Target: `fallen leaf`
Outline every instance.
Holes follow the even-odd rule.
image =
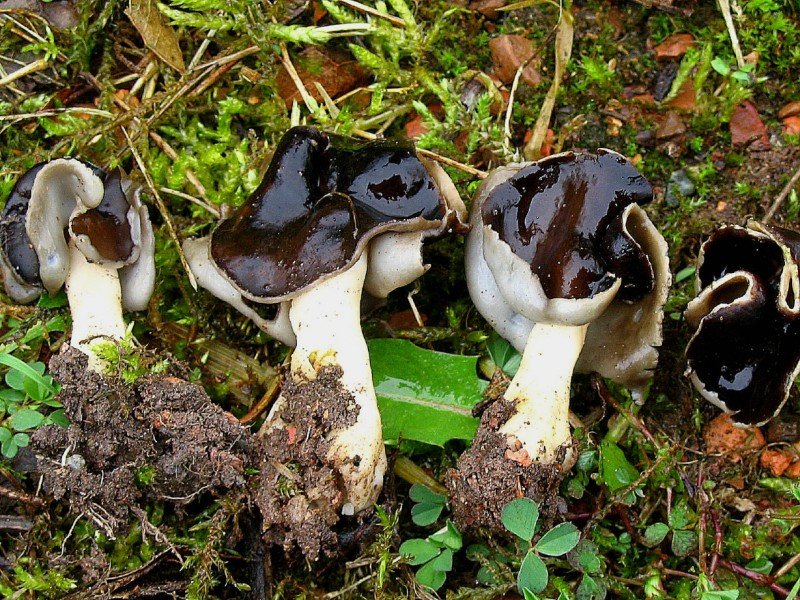
[[[661,60],[679,58],[683,56],[689,48],[694,45],[694,38],[691,34],[685,33],[673,34],[668,37],[654,49],[656,59]]]
[[[669,112],[664,119],[656,132],[656,138],[660,140],[671,138],[686,132],[686,126],[676,112]]]
[[[791,478],[796,479],[800,478],[800,460],[794,462],[788,467],[784,473],[784,476]]]
[[[708,423],[703,432],[703,438],[709,453],[722,453],[727,455],[732,462],[739,462],[742,457],[742,452],[757,450],[765,445],[766,441],[759,428],[738,428],[734,426],[729,416],[723,413],[718,416]]]
[[[792,453],[788,450],[774,449],[765,449],[762,453],[759,461],[762,468],[769,469],[772,474],[776,477],[782,476],[792,463],[793,457]]]
[[[800,135],[800,114],[795,116],[790,116],[783,119],[783,130],[784,134],[793,135]]]
[[[490,40],[489,45],[496,76],[505,84],[509,84],[513,82],[517,69],[523,64],[527,62],[527,66],[522,70],[521,81],[533,86],[538,85],[542,80],[537,68],[539,60],[534,58],[534,51],[532,42],[523,36],[510,34],[504,34]]]
[[[781,108],[778,113],[778,118],[783,119],[793,116],[800,115],[800,101],[794,101],[790,102]]]
[[[158,11],[156,0],[130,0],[129,8],[125,12],[149,49],[153,51],[159,58],[172,68],[181,73],[185,72],[185,64],[175,32],[167,23],[165,17]]]
[[[692,80],[687,80],[682,86],[676,96],[668,102],[668,106],[671,108],[688,111],[694,110],[696,106],[696,91]]]
[[[353,90],[368,81],[369,74],[349,53],[328,49],[320,49],[312,46],[305,49],[294,57],[294,65],[300,79],[311,96],[317,101],[321,101],[322,97],[314,82],[319,83],[331,98],[335,98]],[[275,82],[279,96],[285,100],[286,106],[290,107],[295,100],[302,104],[302,97],[294,82],[286,69],[282,67],[277,74]]]
[[[755,150],[765,150],[771,147],[766,127],[761,119],[757,109],[752,102],[746,101],[735,108],[730,121],[730,127],[732,142],[734,146],[743,147],[749,147]]]
[[[497,19],[500,14],[497,9],[498,9],[506,5],[506,0],[475,0],[468,5],[468,9],[479,13],[489,19]]]

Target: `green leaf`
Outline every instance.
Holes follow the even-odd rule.
[[[430,562],[423,566],[416,572],[415,577],[420,584],[435,591],[441,588],[444,584],[446,580],[446,572],[434,569]]]
[[[0,427],[0,443],[5,442],[11,440],[13,436],[11,431],[8,428],[4,427]]]
[[[5,457],[10,459],[15,457],[18,452],[18,447],[13,439],[3,441],[0,445],[0,451]]]
[[[740,594],[739,590],[708,590],[702,592],[701,596],[701,600],[737,600]]]
[[[453,551],[457,551],[462,547],[463,543],[461,534],[452,522],[448,521],[446,526],[437,532],[429,536],[429,540],[435,544],[439,544]]]
[[[731,69],[727,62],[719,57],[715,57],[711,62],[711,67],[718,73],[723,76],[730,75]]]
[[[23,431],[35,428],[39,426],[43,422],[45,417],[37,411],[29,409],[22,409],[12,415],[8,420],[9,425],[16,431]]]
[[[660,544],[669,532],[669,527],[666,523],[657,522],[647,527],[644,534],[644,540],[647,545],[652,547]]]
[[[422,527],[430,525],[434,523],[438,519],[442,512],[444,507],[440,504],[434,504],[426,502],[422,502],[414,505],[411,510],[412,521],[417,525]]]
[[[419,565],[427,562],[437,556],[441,552],[441,548],[424,539],[415,538],[403,542],[399,549],[399,554],[405,556],[411,557],[409,565]]]
[[[548,574],[547,569],[543,561],[534,552],[529,551],[522,562],[516,583],[521,594],[526,589],[538,594],[546,587],[548,579]]]
[[[694,275],[696,271],[696,266],[690,266],[682,269],[676,273],[675,278],[675,283],[679,283],[683,281],[688,279]]]
[[[668,517],[668,524],[674,529],[683,529],[689,524],[690,518],[690,512],[686,502],[677,502],[672,508]]]
[[[427,502],[425,503],[437,504],[444,506],[447,500],[446,496],[436,493],[426,486],[422,484],[417,483],[412,485],[409,491],[409,497],[415,502],[420,503]]]
[[[374,383],[383,425],[383,439],[389,443],[397,443],[399,439],[412,440],[440,446],[452,439],[471,440],[479,422],[471,413],[472,408],[480,401],[487,384],[478,378],[476,368],[477,358],[453,355],[422,349],[405,340],[377,339],[368,341]]]
[[[770,574],[774,566],[773,562],[762,556],[748,562],[745,566],[749,570],[766,575]]]
[[[17,433],[12,438],[13,442],[19,447],[27,447],[30,441],[30,437],[24,433]]]
[[[543,535],[537,543],[535,549],[540,553],[549,556],[560,556],[565,554],[574,548],[580,539],[580,532],[574,524],[565,522],[557,525]]]
[[[600,476],[603,482],[613,491],[617,491],[629,487],[639,476],[639,472],[628,461],[623,452],[617,445],[610,441],[602,440],[600,450]]]
[[[598,573],[601,571],[603,564],[602,560],[598,553],[598,547],[592,542],[584,538],[580,541],[575,550],[577,557],[577,563],[583,573]]]
[[[530,543],[535,533],[539,515],[538,507],[535,501],[528,498],[521,498],[510,501],[503,509],[501,515],[501,520],[506,529],[518,537]]]
[[[453,562],[453,551],[448,548],[446,548],[436,557],[428,563],[433,570],[444,572],[448,572],[452,570]]]
[[[693,531],[675,530],[672,535],[672,539],[671,548],[673,553],[677,556],[687,556],[696,550],[697,542],[697,536]]]
[[[47,422],[63,427],[68,427],[70,423],[63,409],[58,410],[54,411],[47,416]]]
[[[41,374],[32,366],[9,354],[5,353],[0,353],[0,363],[9,367],[14,371],[19,371],[28,378],[36,382],[45,387],[46,391],[54,395],[57,393],[55,387],[47,382],[42,376],[43,370]],[[42,363],[34,363],[35,367]]]
[[[514,377],[520,365],[522,356],[510,343],[493,331],[487,343],[487,350],[493,362],[505,373],[510,377]]]

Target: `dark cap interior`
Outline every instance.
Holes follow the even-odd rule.
[[[300,291],[322,277],[348,267],[357,259],[365,243],[379,232],[391,230],[430,229],[438,226],[446,213],[444,203],[432,178],[417,157],[411,145],[387,140],[364,142],[324,134],[311,127],[295,127],[288,131],[277,146],[268,170],[260,186],[234,216],[220,224],[212,234],[211,255],[216,264],[240,289],[253,298],[280,299]]]
[[[13,188],[0,217],[0,245],[10,267],[14,270],[21,280],[32,286],[41,286],[38,258],[26,231],[26,217],[34,181],[37,175],[46,163],[42,162],[34,166],[20,177]]]
[[[496,232],[517,256],[528,262],[549,298],[589,298],[611,287],[616,278],[622,278],[621,299],[634,301],[650,291],[654,285],[652,268],[645,253],[625,231],[622,217],[625,207],[633,203],[644,204],[652,200],[652,188],[645,178],[623,157],[613,153],[601,151],[597,155],[568,153],[528,165],[493,190],[482,206],[483,223]]]
[[[699,278],[703,288],[731,273],[746,272],[751,274],[755,283],[748,290],[742,281],[710,291],[709,306],[722,306],[704,316],[686,351],[689,366],[706,390],[715,394],[728,410],[736,412],[732,420],[747,425],[762,423],[771,418],[786,400],[800,357],[800,315],[779,309],[780,281],[785,262],[780,244],[773,239],[755,235],[752,231],[737,227],[726,227],[715,232],[703,247]],[[789,239],[797,234],[786,232]]]
[[[74,234],[87,236],[95,248],[103,258],[111,262],[125,262],[129,260],[135,247],[128,215],[130,203],[122,187],[121,172],[117,169],[108,174],[102,173],[96,173],[102,179],[104,186],[104,192],[102,202],[96,207],[73,217],[70,226]]]

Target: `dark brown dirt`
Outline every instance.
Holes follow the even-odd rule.
[[[341,478],[326,458],[331,444],[326,440],[332,431],[348,427],[357,421],[358,409],[353,396],[340,385],[341,369],[325,366],[319,372],[315,380],[300,382],[286,381],[281,394],[285,404],[280,414],[285,427],[279,430],[272,430],[263,436],[264,458],[259,475],[253,485],[255,501],[264,519],[265,541],[283,546],[288,553],[295,546],[299,547],[308,559],[315,560],[322,554],[332,556],[338,551],[338,538],[334,526],[340,522],[344,496]]]
[[[244,467],[252,463],[252,435],[235,418],[212,403],[202,387],[174,377],[144,377],[130,387],[87,370],[85,355],[73,349],[68,349],[50,360],[50,370],[62,386],[60,398],[71,424],[68,428],[50,426],[42,428],[33,435],[31,446],[37,457],[36,473],[42,477],[42,489],[55,500],[65,501],[73,513],[83,513],[101,527],[114,532],[127,525],[128,518],[152,500],[161,500],[177,508],[205,494],[219,496],[246,485]]]
[[[558,497],[558,488],[563,475],[558,465],[567,451],[566,447],[560,449],[558,463],[551,465],[532,463],[527,467],[505,456],[509,449],[505,436],[497,432],[513,412],[514,404],[503,399],[494,402],[483,414],[473,445],[458,459],[457,468],[448,471],[447,486],[450,493],[453,516],[459,526],[466,529],[484,528],[494,533],[507,534],[501,522],[501,511],[509,501],[526,496],[539,503],[540,517],[545,528],[566,510],[565,503]]]

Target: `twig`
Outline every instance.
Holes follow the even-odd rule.
[[[781,577],[787,573],[795,566],[800,562],[800,553],[796,554],[779,568],[773,576],[777,579]]]
[[[394,473],[401,479],[412,484],[419,483],[426,486],[431,490],[439,494],[446,495],[448,490],[439,482],[408,458],[398,454],[395,459],[394,464]]]
[[[127,141],[129,149],[145,179],[147,185],[154,198],[157,206],[162,215],[170,237],[175,245],[177,250],[179,259],[193,288],[197,291],[197,283],[195,277],[190,268],[186,259],[171,216],[152,179],[142,159],[125,127],[120,127]]]
[[[515,96],[521,76],[529,61],[533,59],[533,55],[530,59],[519,66],[516,72],[509,95],[508,104],[505,117],[504,126],[504,139],[503,144],[506,148],[510,152],[511,144],[511,119],[513,111],[513,105]]]
[[[162,186],[158,189],[162,192],[187,200],[203,208],[218,219],[220,218],[221,214],[218,209],[206,202],[189,194],[176,190]]]
[[[239,419],[241,423],[246,425],[251,423],[256,420],[261,413],[269,407],[277,396],[281,388],[281,377],[274,377],[270,382],[269,386],[257,403],[255,403],[245,415]]]
[[[50,65],[45,59],[38,59],[0,79],[0,87],[4,87],[17,80],[27,75],[46,69]]]
[[[177,161],[179,157],[177,153],[166,140],[165,140],[157,133],[151,130],[148,135],[165,154],[173,161]],[[186,178],[194,187],[203,199],[207,201],[206,192],[204,187],[192,170],[187,168],[185,171]],[[217,210],[217,217],[219,217],[219,213]],[[209,211],[213,212],[214,208]]]
[[[723,15],[737,63],[737,64],[740,69],[745,66],[745,62],[739,42],[737,33],[733,21],[730,2],[729,0],[718,0],[719,7]]]
[[[405,21],[398,17],[384,13],[372,7],[363,4],[354,0],[337,0],[338,3],[345,5],[355,10],[386,20],[399,27],[405,27]]]
[[[762,221],[762,223],[767,224],[772,218],[782,203],[788,196],[794,187],[800,180],[800,165],[791,178],[770,207]]]
[[[775,582],[776,578],[756,572],[722,558],[718,561],[720,565],[736,574],[746,577],[752,581],[769,589],[785,598],[789,595],[789,591]]]
[[[416,150],[418,154],[463,171],[473,175],[481,179],[485,179],[489,174],[469,165],[464,164],[434,152],[425,149],[417,148]],[[378,139],[377,135],[363,130],[355,129],[351,131],[353,135],[366,139],[373,140]]]
[[[44,505],[44,501],[41,499],[20,491],[16,491],[5,487],[0,487],[0,495],[7,498],[30,505],[39,507]]]

